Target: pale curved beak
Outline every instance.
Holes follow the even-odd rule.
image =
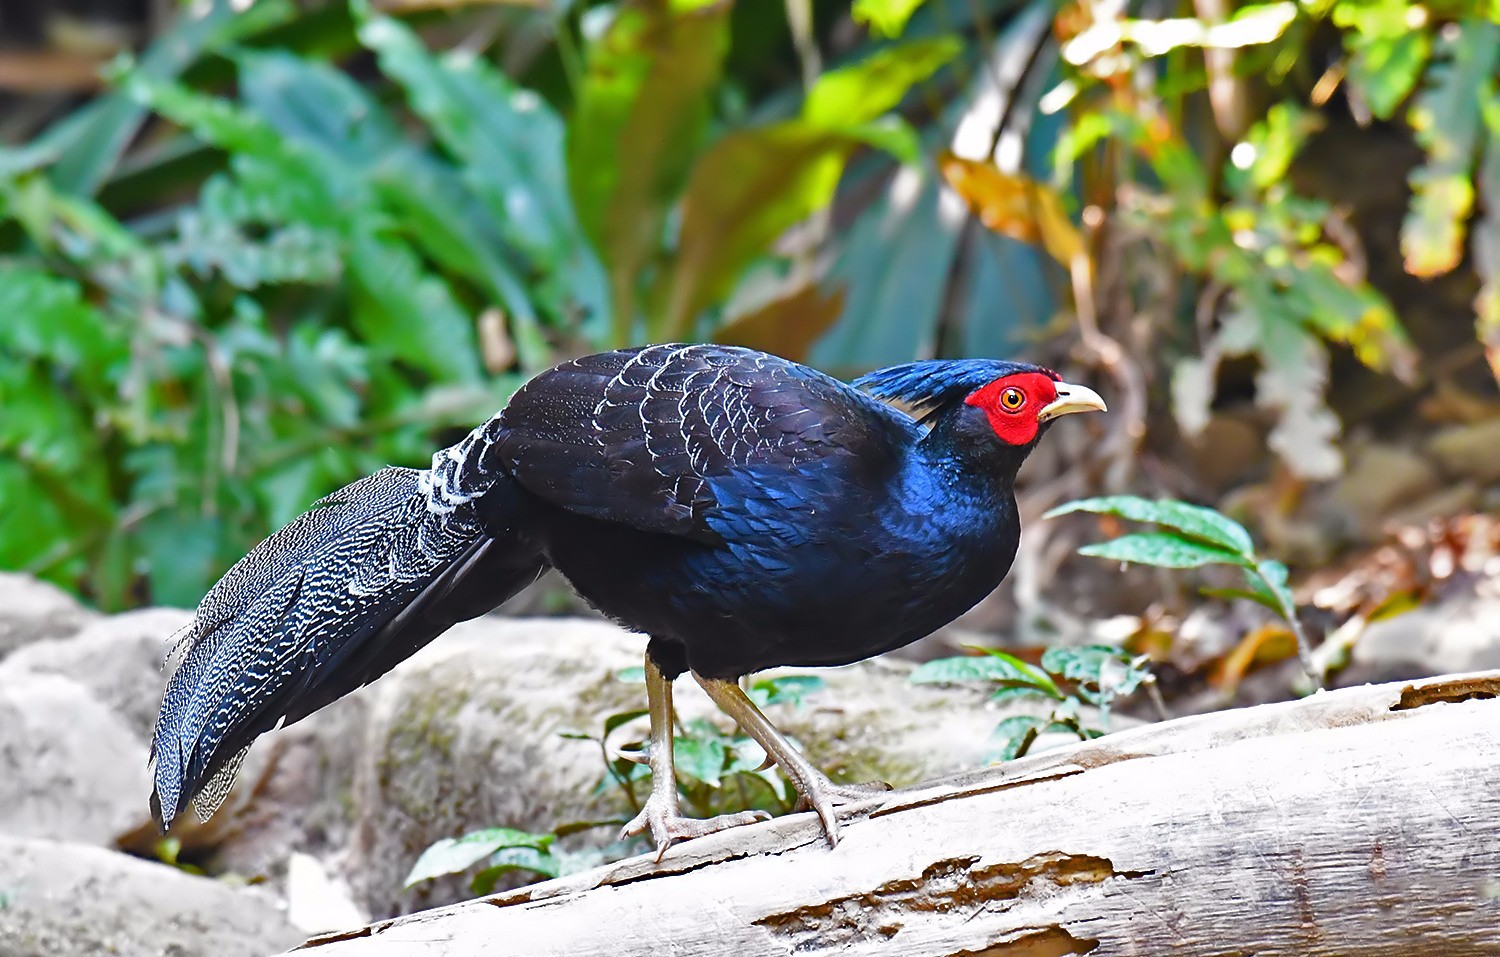
[[[1056,385],[1056,399],[1041,409],[1037,415],[1038,422],[1046,422],[1066,414],[1089,411],[1107,411],[1106,403],[1096,392],[1084,386],[1059,381]]]

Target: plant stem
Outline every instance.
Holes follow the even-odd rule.
[[[1298,654],[1303,670],[1316,689],[1321,690],[1324,686],[1324,680],[1313,658],[1311,646],[1296,611],[1295,605],[1287,601],[1282,590],[1261,569],[1257,563],[1253,570],[1265,585],[1270,593],[1275,596],[1281,613],[1293,632],[1297,644]]]

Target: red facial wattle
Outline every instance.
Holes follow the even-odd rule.
[[[1035,440],[1039,430],[1038,413],[1057,398],[1057,380],[1043,372],[1025,372],[1002,377],[971,393],[965,400],[966,404],[980,408],[986,415],[998,438],[1009,445],[1024,446]],[[1023,399],[1019,405],[1015,405],[1015,392]]]

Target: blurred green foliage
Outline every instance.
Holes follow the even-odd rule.
[[[398,18],[363,0],[216,2],[196,6],[138,56],[111,65],[109,90],[0,156],[0,566],[43,575],[110,609],[148,601],[191,606],[229,563],[319,495],[388,463],[424,464],[434,447],[492,414],[522,379],[563,355],[650,339],[709,338],[777,348],[843,371],[921,354],[1010,351],[1062,306],[1097,347],[1096,278],[1112,271],[1110,236],[1138,237],[1158,252],[1180,294],[1158,321],[1171,337],[1172,405],[1185,432],[1203,427],[1222,358],[1255,357],[1258,400],[1280,418],[1271,446],[1309,478],[1337,471],[1339,422],[1324,404],[1330,342],[1347,344],[1369,366],[1408,376],[1417,357],[1389,303],[1366,281],[1337,209],[1293,189],[1291,171],[1330,109],[1408,129],[1422,152],[1400,245],[1406,270],[1424,278],[1459,268],[1470,245],[1482,288],[1474,307],[1479,337],[1500,369],[1500,31],[1493,3],[1326,0],[1242,4],[1211,21],[1189,9],[993,0],[790,0],[784,6],[699,0],[524,5],[476,1],[439,13],[405,2]],[[946,146],[971,165],[938,162]]]

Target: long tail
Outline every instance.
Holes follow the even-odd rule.
[[[252,741],[281,722],[291,724],[378,677],[456,623],[487,612],[534,580],[546,564],[523,530],[528,496],[506,475],[473,481],[487,437],[483,426],[464,443],[435,456],[433,471],[389,468],[351,484],[320,501],[241,560],[206,595],[168,662],[174,665],[154,731],[151,755],[155,763],[152,814],[164,829],[191,803],[204,820],[221,804]]]

